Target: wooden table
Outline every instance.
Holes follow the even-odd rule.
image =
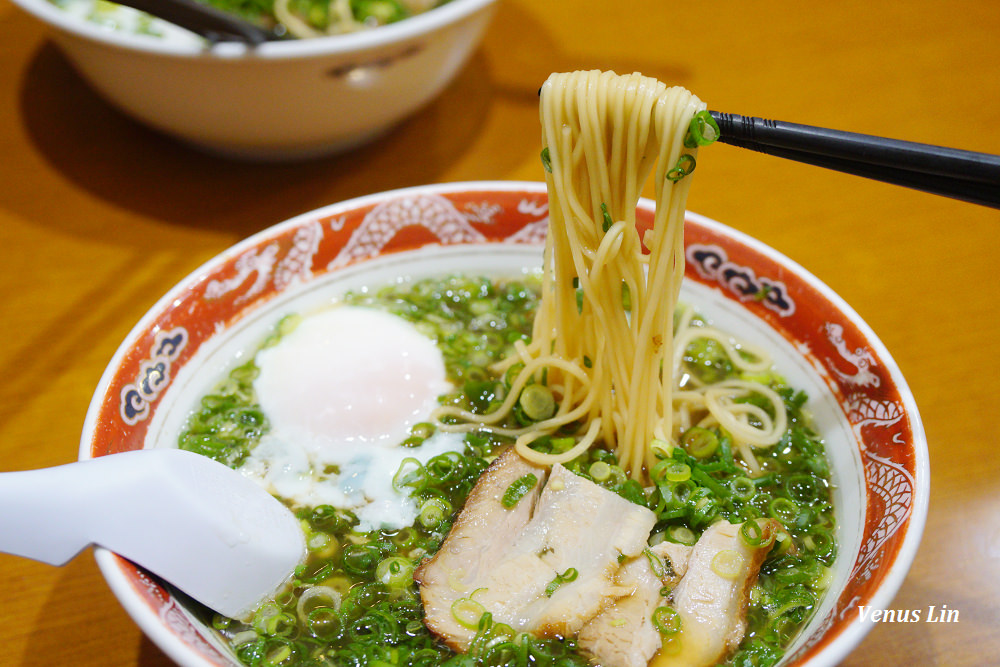
[[[120,340],[164,291],[207,259],[246,235],[301,212],[356,195],[428,182],[486,179],[540,179],[537,89],[549,72],[586,68],[638,71],[692,89],[714,109],[1000,153],[1000,14],[994,2],[917,0],[901,3],[719,3],[703,8],[657,0],[628,2],[503,0],[487,38],[466,69],[436,102],[374,144],[343,156],[297,164],[269,165],[231,163],[201,154],[139,126],[109,107],[83,84],[37,22],[0,0],[0,433],[0,471],[34,468],[72,462],[91,393]],[[887,624],[874,627],[847,665],[1000,665],[1000,467],[997,398],[1000,393],[1000,279],[1000,212],[722,146],[703,150],[689,207],[757,237],[800,262],[852,304],[881,337],[903,370],[921,408],[930,445],[933,487],[924,543],[892,607],[904,609],[946,605],[960,613],[958,624]],[[0,665],[167,665],[169,660],[139,632],[105,586],[89,552],[60,568],[0,555]]]

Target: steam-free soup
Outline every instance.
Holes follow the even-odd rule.
[[[281,320],[253,358],[232,370],[227,380],[205,399],[180,438],[180,446],[215,458],[254,477],[282,498],[302,520],[310,554],[288,589],[246,619],[210,618],[213,626],[247,665],[468,665],[591,664],[595,658],[577,637],[518,631],[477,605],[482,595],[470,590],[449,611],[473,636],[466,652],[459,653],[425,625],[425,606],[414,573],[442,548],[478,479],[516,438],[503,432],[532,426],[551,415],[552,390],[543,379],[518,389],[514,406],[501,424],[471,428],[455,411],[491,415],[515,390],[516,365],[497,373],[497,365],[530,341],[541,286],[536,276],[502,280],[453,276],[356,291],[326,312]],[[694,546],[710,527],[729,523],[742,527],[737,539],[762,551],[762,563],[749,585],[743,639],[721,659],[727,664],[773,665],[810,616],[827,586],[836,548],[829,468],[820,435],[811,430],[806,395],[787,384],[775,368],[744,370],[733,360],[731,335],[723,339],[691,309],[682,305],[673,317],[682,361],[676,389],[751,378],[778,394],[788,417],[778,444],[754,451],[752,464],[740,454],[725,427],[688,424],[676,444],[656,447],[656,461],[642,481],[635,479],[600,442],[561,464],[572,477],[611,493],[655,517],[642,553]],[[322,351],[309,320],[360,310],[393,338],[378,341],[371,326],[356,341],[332,336],[329,346],[350,345],[345,357],[360,358],[367,338],[379,356],[410,348],[419,370],[360,386],[365,375],[345,362],[317,381],[342,385],[343,395],[366,395],[374,420],[388,432],[404,424],[391,443],[344,433],[323,434],[338,425],[320,420],[303,432],[268,413],[281,382],[261,380],[278,358],[284,370],[297,364],[325,368],[318,358],[295,360],[291,347]],[[671,590],[662,590],[654,621],[660,644],[653,661],[683,654],[685,627],[671,604]],[[572,449],[580,438],[571,423],[565,429],[536,438],[531,447],[554,456]],[[499,499],[513,508],[525,502],[534,484],[520,476]],[[292,372],[287,387],[293,404],[316,400],[307,379]],[[416,389],[386,394],[384,384],[406,384],[417,373],[426,373],[415,385],[439,387],[429,405]],[[545,584],[550,596],[576,578],[568,569]],[[766,412],[774,408],[757,395],[740,398]],[[723,557],[711,565],[725,576],[730,563]],[[774,535],[753,528],[775,524]],[[390,406],[382,396],[397,396]]]

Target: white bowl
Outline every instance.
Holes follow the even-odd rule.
[[[82,75],[107,100],[140,121],[163,132],[218,153],[253,159],[292,159],[342,151],[375,138],[430,101],[452,80],[478,45],[493,13],[495,0],[454,0],[440,7],[393,24],[346,35],[266,43],[254,49],[232,42],[209,47],[201,41],[176,34],[166,39],[103,27],[43,0],[13,0],[17,5],[53,28],[53,38]]]
[[[544,183],[486,182],[427,186],[367,196],[308,213],[256,234],[210,261],[170,291],[129,334],[104,374],[88,413],[81,445],[81,459],[145,447],[176,446],[177,436],[194,403],[232,366],[233,350],[252,346],[284,313],[304,311],[349,289],[386,284],[400,278],[450,274],[503,275],[539,267],[548,213]],[[831,584],[815,614],[780,664],[817,666],[837,664],[856,646],[873,624],[861,622],[859,607],[884,608],[890,604],[913,560],[926,517],[929,488],[928,448],[914,400],[894,361],[873,332],[850,307],[802,267],[763,244],[717,222],[688,213],[685,231],[687,266],[681,297],[722,327],[769,349],[791,385],[807,390],[817,429],[822,435],[832,467],[838,526],[838,551]],[[170,592],[131,563],[98,548],[97,561],[117,597],[143,630],[178,663],[199,667],[236,664],[234,659]],[[644,199],[639,206],[639,224],[651,224],[653,203]]]

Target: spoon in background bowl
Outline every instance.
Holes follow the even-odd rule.
[[[147,569],[211,609],[232,618],[243,618],[282,587],[305,557],[304,537],[299,523],[290,510],[254,482],[222,464],[201,455],[177,449],[155,449],[126,452],[45,469],[0,473],[0,551],[62,566],[88,546],[99,545]]]
[[[241,42],[254,46],[267,42],[287,39],[286,35],[275,30],[269,30],[249,21],[194,0],[113,0],[118,3],[150,14],[200,35],[211,42],[234,41]]]

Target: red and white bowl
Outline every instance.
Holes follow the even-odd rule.
[[[267,161],[300,159],[341,152],[373,140],[429,103],[452,82],[476,50],[493,16],[496,0],[453,0],[432,10],[389,25],[348,34],[303,39],[274,41],[252,48],[233,42],[212,44],[156,19],[164,36],[154,36],[96,24],[78,12],[65,9],[48,0],[12,0],[18,6],[49,28],[53,40],[96,92],[126,114],[156,130],[208,151],[236,158]]]
[[[480,182],[425,186],[372,195],[325,207],[264,230],[211,260],[167,293],[131,332],[107,368],[88,412],[79,455],[85,459],[133,449],[175,446],[178,431],[195,401],[223,374],[234,350],[251,344],[283,314],[329,300],[349,289],[444,273],[507,274],[539,267],[547,219],[547,197],[543,183]],[[687,214],[685,236],[687,266],[682,298],[722,327],[773,350],[776,365],[791,383],[806,390],[833,469],[840,544],[833,582],[814,617],[788,653],[782,665],[826,665],[839,663],[860,641],[872,624],[861,623],[859,607],[888,607],[912,563],[925,522],[929,492],[927,444],[914,399],[889,352],[860,317],[830,289],[791,260],[746,235],[696,214]],[[179,664],[197,666],[239,664],[181,602],[151,576],[111,552],[97,548],[97,561],[116,596],[145,633]],[[652,201],[640,202],[639,225],[652,222]]]

